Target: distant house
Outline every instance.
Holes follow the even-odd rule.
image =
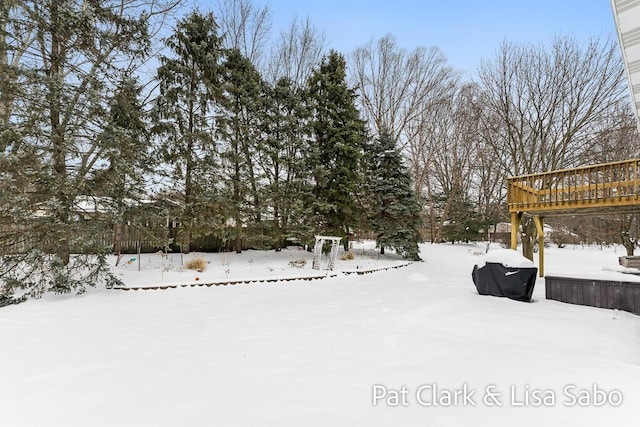
[[[511,239],[511,224],[507,222],[503,222],[495,224],[489,226],[489,242],[500,243],[504,246],[510,245]]]

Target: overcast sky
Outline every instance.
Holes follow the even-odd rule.
[[[268,4],[273,14],[273,31],[278,32],[288,27],[289,22],[295,17],[309,17],[316,27],[325,30],[329,46],[345,54],[373,39],[378,39],[388,33],[395,35],[399,46],[410,49],[420,46],[437,46],[445,55],[451,65],[461,71],[473,73],[482,58],[491,58],[503,40],[532,43],[547,43],[556,35],[572,35],[579,39],[585,39],[592,35],[616,36],[610,0],[267,0],[253,0],[256,5]],[[200,2],[201,9],[215,5],[215,0]]]

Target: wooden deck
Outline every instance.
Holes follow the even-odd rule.
[[[629,213],[640,212],[640,159],[635,159],[590,166],[521,176],[508,178],[507,197],[508,208],[511,213],[529,213],[541,216],[570,215],[594,213]]]
[[[539,276],[544,277],[544,232],[543,217],[565,215],[627,213],[640,213],[640,159],[629,160],[520,176],[508,178],[507,187],[507,203],[511,218],[511,248],[515,250],[517,246],[517,237],[521,216],[525,214],[532,215],[538,234],[539,260]]]

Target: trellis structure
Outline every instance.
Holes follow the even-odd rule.
[[[640,159],[633,159],[590,166],[512,177],[507,179],[507,201],[511,219],[511,248],[516,250],[518,228],[522,215],[527,214],[532,215],[539,237],[539,275],[544,277],[544,241],[543,218],[551,216],[603,213],[640,213]]]
[[[312,269],[321,269],[322,251],[325,241],[331,241],[332,245],[326,269],[331,270],[335,267],[338,252],[341,239],[340,237],[332,236],[315,236],[314,256],[313,260]]]

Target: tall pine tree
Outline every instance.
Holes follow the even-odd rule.
[[[306,156],[308,152],[308,109],[304,102],[303,93],[291,79],[283,77],[270,89],[267,99],[267,115],[263,127],[265,137],[260,146],[260,166],[264,172],[268,185],[266,197],[273,214],[273,240],[276,251],[280,249],[285,243],[286,238],[293,237],[302,240],[309,237],[308,217],[304,202],[309,199],[309,167]]]
[[[421,223],[420,207],[416,200],[410,176],[402,160],[401,154],[396,147],[396,142],[388,130],[383,129],[379,137],[372,142],[367,151],[366,162],[367,166],[366,197],[371,227],[376,234],[376,242],[382,255],[386,247],[394,249],[405,258],[413,260],[420,260],[418,244],[421,240],[418,229]]]
[[[145,179],[154,168],[148,140],[149,133],[146,112],[143,107],[140,98],[141,89],[136,79],[123,75],[109,104],[109,115],[105,129],[99,139],[100,149],[104,151],[107,163],[106,169],[98,171],[94,180],[88,182],[87,194],[99,193],[111,207],[112,219],[114,227],[114,253],[120,257],[124,221],[128,221],[134,224],[138,222],[131,215],[146,196],[147,183]],[[143,221],[149,221],[148,210]]]
[[[0,245],[9,252],[18,252],[0,262],[0,293],[6,296],[15,292],[36,297],[47,291],[64,292],[83,292],[87,284],[114,284],[118,279],[109,271],[105,256],[109,248],[99,239],[105,226],[98,210],[91,212],[91,221],[84,221],[82,198],[86,197],[87,183],[106,160],[106,153],[101,148],[100,137],[108,120],[108,102],[121,72],[130,72],[145,56],[149,47],[148,27],[151,10],[148,2],[133,0],[129,2],[101,1],[42,0],[37,2],[4,2],[0,8],[0,49],[2,76],[14,84],[0,86],[0,147],[6,156],[0,167],[0,193],[13,208],[11,214],[2,218]],[[11,63],[6,59],[7,52],[15,52]],[[11,238],[20,235],[21,242]]]
[[[264,109],[262,101],[264,93],[264,86],[261,76],[248,59],[242,55],[238,49],[232,49],[227,52],[227,57],[223,70],[223,99],[221,103],[222,111],[218,120],[218,135],[221,139],[223,163],[226,173],[226,196],[231,217],[234,223],[233,237],[234,249],[237,253],[241,252],[245,226],[253,226],[254,230],[261,229],[263,203],[262,198],[261,177],[258,169],[253,166],[256,161],[258,142],[261,137],[261,126]]]
[[[213,199],[210,192],[214,187],[210,184],[215,173],[216,149],[214,137],[215,129],[214,115],[216,103],[220,98],[220,70],[223,53],[220,39],[217,35],[217,25],[212,13],[204,14],[194,11],[179,22],[174,33],[165,41],[173,57],[161,56],[161,65],[157,71],[161,94],[156,98],[154,109],[156,125],[155,129],[162,139],[161,146],[164,160],[173,167],[173,179],[184,201],[184,210],[181,216],[177,242],[185,252],[189,251],[192,238],[211,232],[217,222],[206,216],[211,210],[207,208]]]
[[[312,140],[309,157],[314,182],[313,197],[311,207],[315,215],[317,229],[345,237],[345,249],[348,245],[348,239],[358,221],[359,213],[356,194],[362,181],[361,162],[366,136],[365,122],[361,118],[355,102],[356,96],[354,89],[349,87],[346,80],[346,64],[343,56],[335,51],[331,51],[316,71],[310,77],[307,84],[308,98],[311,108]]]

